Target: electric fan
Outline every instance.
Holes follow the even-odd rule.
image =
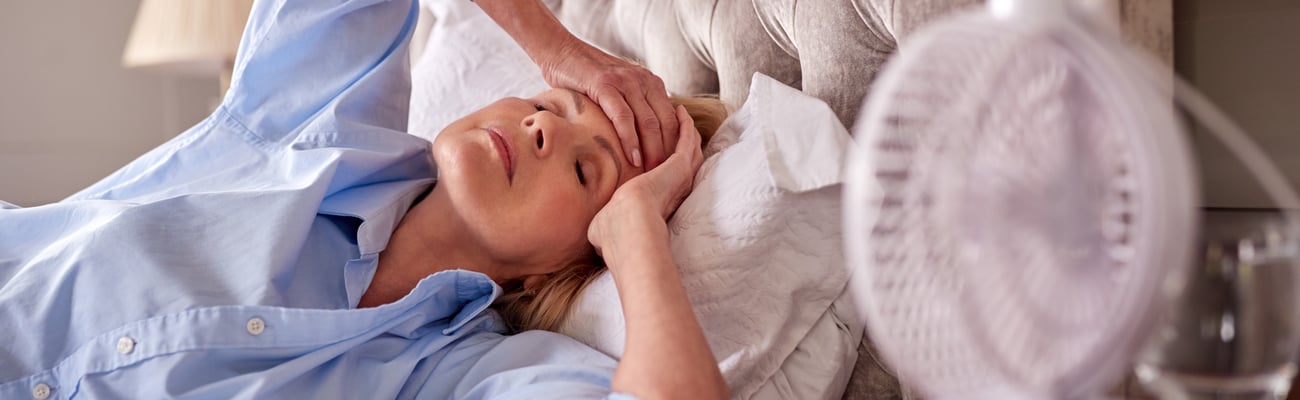
[[[1261,152],[1207,103],[1138,52],[1127,48],[1100,14],[1067,0],[990,0],[986,6],[934,22],[915,33],[879,75],[855,129],[857,145],[850,151],[844,201],[846,252],[856,298],[870,336],[903,382],[914,385],[929,399],[1033,399],[1098,397],[1122,378],[1170,299],[1190,258],[1198,225],[1198,190],[1190,151],[1173,99],[1210,126],[1262,181],[1279,204],[1300,204]]]

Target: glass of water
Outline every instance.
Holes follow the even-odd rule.
[[[1171,307],[1170,314],[1139,357],[1135,371],[1140,381],[1150,392],[1165,400],[1198,399],[1251,400],[1284,398],[1296,373],[1296,358],[1300,343],[1300,266],[1296,233],[1285,224],[1280,213],[1259,211],[1207,211],[1201,237],[1200,253],[1188,274],[1181,295]]]

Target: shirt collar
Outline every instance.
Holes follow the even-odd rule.
[[[478,272],[462,270],[442,271],[444,272],[456,272],[455,290],[458,301],[462,304],[460,310],[453,318],[449,326],[443,330],[443,334],[450,334],[458,330],[489,308],[502,291],[502,288],[484,274]]]
[[[323,214],[347,216],[359,218],[364,221],[357,230],[357,243],[359,252],[363,255],[378,253],[385,248],[398,223],[410,208],[415,199],[425,192],[435,181],[434,177],[422,179],[385,182],[346,190],[332,195],[324,199],[318,211]]]
[[[422,313],[433,319],[450,318],[450,322],[442,331],[442,335],[450,335],[477,320],[487,318],[485,329],[506,333],[506,325],[493,314],[484,314],[503,290],[483,273],[465,270],[447,270],[438,272],[422,279],[409,294],[396,302],[379,307],[404,310],[423,309]],[[422,335],[429,326],[422,322],[396,327],[388,333],[405,337],[416,337]]]

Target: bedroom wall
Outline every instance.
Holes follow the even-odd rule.
[[[216,94],[216,79],[186,78],[122,69],[119,59],[136,10],[137,1],[87,2],[55,0],[6,2],[0,9],[0,134],[0,199],[27,207],[55,201],[91,183],[205,117]],[[1300,49],[1295,44],[1300,35],[1300,0],[1175,0],[1174,5],[1174,59],[1177,70],[1204,91],[1250,132],[1280,164],[1295,185],[1300,186],[1300,73]],[[1242,168],[1222,147],[1203,133],[1194,134],[1204,182],[1204,204],[1213,207],[1251,208],[1271,206],[1268,200]]]
[[[1290,179],[1293,186],[1300,187],[1300,0],[1175,0],[1174,7],[1175,66],[1179,73],[1205,93],[1257,141]],[[1200,161],[1203,184],[1203,204],[1212,207],[1241,208],[1266,208],[1275,207],[1237,160],[1205,132],[1198,132],[1192,136]]]
[[[122,69],[120,59],[139,2],[134,0],[96,1],[51,0],[6,2],[0,8],[0,118],[0,200],[24,206],[34,206],[58,200],[94,182],[202,119],[217,95],[218,79],[186,78]]]

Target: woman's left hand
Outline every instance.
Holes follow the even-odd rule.
[[[654,168],[666,159],[678,141],[679,124],[662,80],[644,67],[608,54],[572,35],[559,21],[541,0],[477,0],[477,4],[512,37],[539,67],[547,83],[554,87],[570,89],[584,93],[595,101],[612,121],[625,153],[634,166],[640,167],[647,171]]]
[[[685,109],[679,106],[676,110],[676,119],[680,127],[680,137],[673,152],[664,163],[646,173],[631,179],[615,191],[610,201],[597,213],[589,227],[588,239],[605,258],[621,255],[632,247],[647,244],[667,244],[666,220],[675,211],[692,189],[694,177],[703,162],[699,133]],[[617,273],[617,262],[606,262],[613,272]]]
[[[551,86],[568,88],[584,93],[595,101],[612,121],[624,151],[635,165],[649,171],[665,161],[677,143],[680,124],[676,118],[663,81],[646,68],[606,53],[574,37],[569,37],[548,57],[537,60],[543,76]]]

